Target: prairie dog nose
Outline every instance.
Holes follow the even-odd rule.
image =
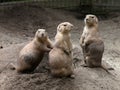
[[[44,33],[40,34],[43,36],[41,37],[44,37]]]

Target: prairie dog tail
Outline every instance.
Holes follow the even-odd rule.
[[[110,70],[114,70],[114,68],[110,67],[111,68],[107,68],[103,65],[101,65],[101,68],[105,70],[108,74],[112,74],[112,73],[108,71]]]
[[[11,62],[7,63],[0,71],[1,74],[7,67],[7,66],[11,64]]]

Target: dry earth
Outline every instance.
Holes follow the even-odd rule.
[[[6,7],[2,6],[4,7],[0,10],[0,48],[1,46],[0,53],[0,71],[1,69],[0,78],[0,90],[120,90],[120,17],[118,12],[117,14],[104,19],[105,20],[101,19],[100,18],[99,27],[100,32],[105,44],[105,50],[103,58],[104,62],[110,64],[106,66],[112,66],[116,70],[110,71],[112,75],[108,74],[107,72],[100,68],[86,68],[81,66],[83,58],[80,46],[79,45],[79,38],[82,33],[82,30],[84,25],[83,18],[81,15],[82,14],[62,10],[48,9],[49,8],[44,9],[37,6],[27,5],[20,5],[22,6]],[[78,60],[74,60],[75,68],[75,79],[67,78],[55,78],[51,76],[50,71],[45,68],[49,68],[47,54],[45,56],[43,60],[34,72],[30,74],[18,74],[14,71],[9,69],[10,65],[7,63],[13,62],[14,64],[16,60],[19,52],[21,48],[33,38],[35,31],[39,28],[43,28],[47,29],[48,32],[51,39],[54,40],[54,37],[56,33],[56,28],[59,23],[64,22],[64,21],[68,21],[72,23],[75,27],[73,31],[71,32],[72,36],[72,40],[75,48],[74,51],[74,56]],[[78,19],[78,17],[81,17],[81,19]]]

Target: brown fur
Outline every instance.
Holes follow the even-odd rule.
[[[55,37],[55,41],[54,48],[50,51],[49,56],[49,62],[51,70],[52,75],[60,77],[65,76],[69,76],[73,74],[72,59],[72,44],[70,38],[70,32],[73,26],[73,25],[68,22],[64,22],[64,23],[59,24],[57,28],[57,33]]]
[[[85,63],[88,67],[101,67],[102,65],[101,66],[102,60],[102,58],[104,50],[104,44],[101,38],[100,37],[98,30],[98,20],[96,16],[94,15],[86,15],[85,22],[85,26],[83,32],[83,33],[80,40],[80,44],[83,50],[84,59]]]
[[[35,35],[35,38],[20,51],[19,56],[17,60],[17,65],[15,66],[14,64],[14,66],[17,71],[17,72],[24,73],[33,71],[39,64],[41,61],[44,55],[44,53],[50,51],[53,46],[52,45],[50,40],[47,35],[47,32],[43,29],[38,29],[38,30]]]

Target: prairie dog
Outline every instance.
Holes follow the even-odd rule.
[[[85,46],[85,44],[89,44],[93,42],[100,41],[98,40],[102,41],[100,35],[99,36],[98,25],[98,20],[96,16],[94,15],[86,15],[85,20],[84,18],[85,25],[82,35],[80,39],[80,43],[81,47]]]
[[[45,29],[38,29],[33,40],[28,44],[20,51],[19,56],[17,60],[17,65],[14,65],[12,64],[16,70],[17,72],[22,73],[30,72],[34,70],[39,64],[41,61],[43,57],[45,52],[49,52],[53,47],[51,42],[49,38],[48,37],[47,33]]]
[[[70,37],[71,36],[70,33],[71,29],[72,31],[73,25],[72,24],[68,22],[64,22],[64,23],[59,24],[57,28],[57,33],[55,37],[55,40],[54,47],[60,47],[66,50],[71,51],[72,49],[72,45]]]
[[[93,68],[94,67],[101,67],[108,72],[107,69],[102,66],[102,58],[104,50],[104,44],[99,34],[98,27],[98,20],[96,16],[94,15],[89,15],[91,14],[87,15],[86,16],[84,20],[85,24],[85,25],[82,35],[80,39],[80,44],[83,50],[84,59],[86,66]]]
[[[59,24],[57,28],[57,33],[55,37],[55,39],[54,48],[50,51],[49,56],[49,63],[52,75],[59,77],[66,76],[71,76],[73,74],[72,59],[72,43],[70,37],[70,31],[72,30],[73,26],[71,23],[67,22],[62,22],[64,23]]]

